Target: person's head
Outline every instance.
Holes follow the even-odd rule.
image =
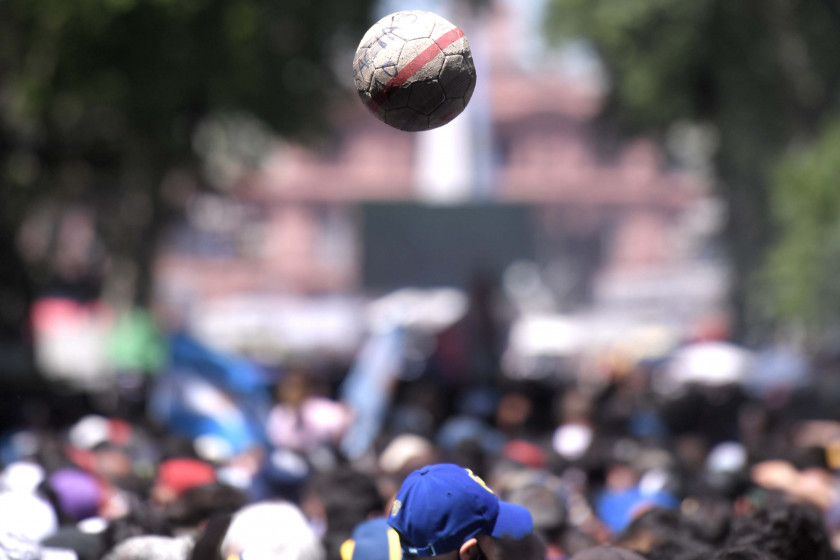
[[[567,505],[564,497],[558,489],[549,487],[548,485],[537,480],[512,490],[505,495],[507,501],[523,506],[531,512],[535,531],[544,535],[553,534],[565,528],[567,523]]]
[[[673,509],[653,508],[635,518],[616,538],[614,542],[621,547],[645,553],[670,536],[682,533],[681,521],[679,512]]]
[[[174,528],[166,517],[161,515],[159,511],[153,508],[141,507],[130,507],[127,515],[111,520],[105,530],[101,535],[103,544],[106,550],[114,548],[117,544],[133,537],[144,535],[171,536],[174,534]]]
[[[574,526],[568,526],[555,537],[556,544],[562,552],[568,556],[572,556],[589,548],[595,547],[597,544],[595,537]]]
[[[171,504],[188,490],[202,485],[215,483],[217,479],[214,467],[203,461],[190,458],[174,458],[163,462],[160,466],[151,492],[152,501],[157,505],[164,506]]]
[[[342,543],[349,538],[355,526],[368,518],[384,516],[385,502],[377,487],[376,480],[371,476],[348,466],[341,466],[332,470],[318,473],[309,481],[300,506],[311,521],[324,526],[325,530],[322,539],[330,558],[335,558]]]
[[[119,543],[104,556],[102,560],[141,560],[151,558],[159,560],[182,560],[189,557],[193,546],[192,541],[188,539],[154,535],[139,535],[125,540]]]
[[[776,560],[776,558],[769,554],[764,552],[757,548],[753,547],[734,547],[722,550],[715,554],[712,560]]]
[[[99,509],[99,504],[102,499],[102,490],[97,480],[90,474],[80,469],[70,468],[63,468],[49,475],[43,489],[54,505],[61,521],[68,524],[77,522],[98,515]]]
[[[201,531],[196,537],[195,544],[190,555],[189,560],[227,560],[222,555],[222,543],[225,538],[232,521],[233,515],[221,515],[211,518]]]
[[[287,371],[276,387],[276,395],[277,401],[293,408],[298,408],[312,394],[311,375],[304,369],[293,368]]]
[[[540,560],[547,557],[547,543],[538,533],[532,533],[521,539],[515,539],[505,538],[497,539],[495,544],[497,560]]]
[[[646,560],[707,560],[713,552],[711,547],[684,534],[675,534],[666,537],[657,542],[645,554]]]
[[[232,514],[247,504],[249,498],[243,491],[228,485],[220,483],[211,483],[198,486],[187,490],[165,509],[165,517],[173,526],[185,528],[197,527],[215,516]]]
[[[389,526],[385,518],[376,518],[359,523],[354,529],[350,538],[344,541],[340,548],[340,560],[402,560],[402,554],[399,536],[394,529]]]
[[[829,536],[821,517],[816,509],[798,504],[775,504],[774,506],[761,509],[739,519],[734,523],[726,542],[728,547],[742,547],[755,548],[779,560],[795,560],[806,558],[813,560],[827,560],[833,557]]]
[[[618,546],[598,546],[586,549],[572,556],[571,560],[645,560],[645,558],[639,554],[630,550],[619,547]]]
[[[387,523],[399,533],[404,557],[437,557],[449,560],[474,560],[485,556],[490,560],[497,559],[497,545],[495,539],[507,538],[522,539],[533,531],[533,522],[529,511],[521,506],[501,501],[485,483],[468,469],[452,464],[443,463],[424,467],[410,474],[403,483],[395,499]]]
[[[258,560],[262,559],[281,560],[324,560],[325,554],[322,544],[309,525],[301,510],[295,505],[289,502],[264,502],[249,505],[240,510],[233,516],[221,545],[221,557],[242,560]]]

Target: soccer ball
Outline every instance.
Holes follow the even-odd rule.
[[[460,29],[442,17],[428,11],[412,10],[393,13],[374,24],[363,37],[355,54],[353,66],[355,84],[362,102],[376,117],[392,127],[406,131],[422,131],[439,127],[449,122],[462,112],[471,98],[476,82],[475,68],[467,39]]]

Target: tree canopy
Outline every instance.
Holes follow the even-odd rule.
[[[714,158],[720,193],[729,207],[725,239],[735,278],[732,297],[740,334],[768,317],[768,298],[753,289],[764,270],[768,248],[792,231],[775,221],[770,202],[771,185],[778,162],[789,153],[810,145],[817,137],[825,120],[834,116],[840,100],[840,59],[836,55],[840,46],[840,7],[831,0],[783,0],[732,2],[725,0],[552,0],[548,29],[554,37],[587,37],[596,48],[610,72],[613,88],[605,116],[620,123],[626,133],[662,134],[675,122],[711,123],[715,128],[720,142]],[[778,180],[787,182],[792,174],[782,172]],[[802,212],[797,219],[807,221],[813,218]],[[779,306],[781,301],[770,299],[770,305]]]
[[[806,149],[789,154],[781,162],[772,181],[771,200],[772,215],[780,230],[777,243],[770,252],[764,281],[775,303],[776,314],[816,333],[837,327],[840,305],[840,224],[840,135],[840,118],[830,123],[816,141]]]
[[[195,161],[195,132],[200,123],[212,115],[234,111],[253,116],[281,135],[303,137],[320,131],[327,101],[338,89],[332,67],[337,62],[349,68],[355,42],[369,24],[369,0],[1,0],[0,5],[0,232],[0,256],[6,264],[17,258],[13,243],[21,223],[35,205],[51,201],[63,205],[81,202],[94,207],[106,252],[147,263],[168,202],[161,187],[164,176],[175,167],[190,167]],[[0,274],[0,285],[21,295],[31,290],[35,268],[18,262]],[[336,60],[341,45],[347,60]]]

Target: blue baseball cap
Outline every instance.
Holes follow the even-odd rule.
[[[424,557],[441,555],[459,549],[464,542],[480,534],[484,534],[499,538],[522,539],[533,531],[532,515],[525,507],[501,501],[483,480],[467,469],[454,464],[438,464],[424,467],[411,473],[403,483],[396,497],[387,521],[400,535],[403,553]]]
[[[402,554],[399,537],[394,529],[389,526],[383,517],[362,522],[354,528],[351,538],[345,541],[340,548],[341,560],[402,560]]]

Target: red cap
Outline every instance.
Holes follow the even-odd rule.
[[[541,469],[545,467],[547,462],[545,451],[539,446],[533,443],[523,440],[512,440],[504,445],[502,452],[503,456],[510,460],[517,462],[527,467],[537,469]]]
[[[195,487],[216,482],[217,478],[215,470],[212,466],[199,460],[188,458],[177,458],[165,461],[159,467],[156,483],[169,489],[179,496],[188,490]]]

